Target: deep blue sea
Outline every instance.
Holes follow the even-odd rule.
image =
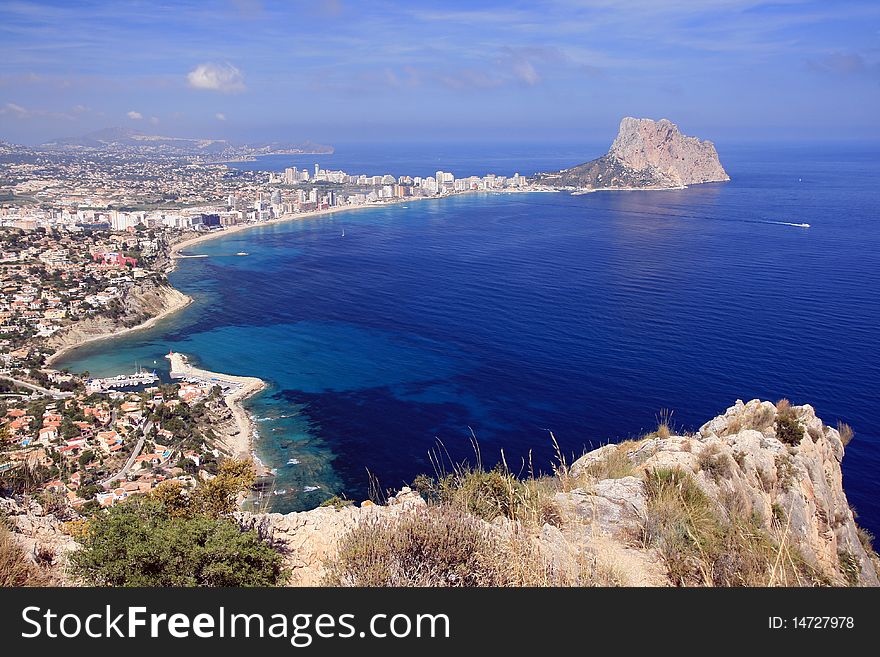
[[[880,533],[880,395],[880,210],[880,147],[718,145],[732,181],[677,191],[471,195],[348,212],[251,230],[192,247],[209,258],[181,260],[170,280],[197,303],[152,329],[81,349],[63,364],[103,375],[130,370],[136,361],[168,369],[162,355],[171,348],[187,353],[206,369],[264,377],[271,387],[248,404],[259,425],[258,455],[278,472],[276,511],[306,509],[337,493],[363,499],[372,473],[383,487],[397,487],[432,468],[427,454],[440,440],[453,459],[470,456],[472,430],[486,462],[496,462],[502,450],[514,469],[531,452],[536,468],[549,469],[552,431],[567,454],[654,429],[659,410],[672,408],[675,425],[692,430],[740,399],[760,398],[813,404],[825,422],[848,421],[857,432],[844,460],[845,488],[865,527]],[[427,175],[439,168],[461,175],[534,171],[568,166],[596,156],[608,145],[389,147],[356,146],[329,156],[275,156],[241,166],[264,169],[314,165],[357,172]],[[783,223],[811,223],[809,230]]]

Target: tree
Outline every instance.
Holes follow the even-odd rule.
[[[200,513],[190,516],[171,516],[163,502],[151,496],[134,498],[94,515],[81,538],[82,548],[70,554],[71,571],[91,585],[124,587],[141,586],[217,586],[232,587],[277,585],[286,578],[280,555],[260,539],[255,531],[244,531],[231,519],[213,517]]]
[[[94,460],[95,455],[93,450],[85,450],[79,457],[78,462],[81,468],[85,468],[90,462]]]
[[[255,480],[256,474],[253,462],[249,460],[226,459],[220,463],[217,474],[214,478],[202,483],[195,491],[192,497],[192,506],[200,512],[215,517],[231,513],[236,507],[237,496],[250,488]]]

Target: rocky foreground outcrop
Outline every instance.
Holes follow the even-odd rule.
[[[553,499],[559,518],[535,530],[533,539],[547,559],[560,569],[580,567],[586,560],[608,575],[603,580],[626,585],[671,585],[660,547],[645,541],[645,526],[653,519],[647,473],[672,470],[689,474],[710,503],[710,511],[722,524],[736,518],[747,518],[758,542],[759,534],[777,547],[768,548],[770,558],[797,560],[810,575],[802,580],[785,579],[782,563],[777,584],[878,585],[877,565],[863,541],[843,489],[840,463],[845,449],[838,430],[823,424],[809,405],[791,407],[791,412],[804,431],[798,446],[783,443],[776,436],[777,407],[772,403],[754,400],[745,404],[741,401],[690,435],[657,435],[621,444],[611,444],[589,453],[573,463]],[[341,537],[359,523],[380,517],[393,517],[425,506],[425,501],[416,493],[405,488],[385,506],[326,508],[292,514],[240,514],[246,527],[262,526],[284,552],[294,585],[318,585]],[[494,522],[495,528],[510,528],[511,522]]]
[[[538,523],[504,516],[480,521],[493,535],[530,541],[556,582],[654,586],[684,585],[877,586],[879,567],[868,536],[858,528],[842,486],[841,462],[845,446],[839,430],[825,425],[809,405],[787,407],[756,400],[740,401],[693,433],[678,435],[664,427],[641,439],[608,445],[588,453],[540,484],[543,495]],[[328,506],[300,513],[235,514],[242,528],[256,530],[283,554],[292,586],[320,585],[346,536],[353,529],[374,522],[394,523],[408,514],[432,513],[434,508],[417,493],[405,487],[384,505]],[[52,517],[40,516],[35,509],[6,501],[3,505],[17,538],[30,554],[51,553],[60,565],[74,544]]]
[[[627,117],[621,121],[618,133],[608,153],[590,162],[557,172],[538,174],[537,182],[556,187],[575,188],[582,190],[613,189],[659,189],[676,188],[701,183],[727,181],[729,177],[720,162],[713,143],[683,135],[675,124],[668,120],[639,119]]]

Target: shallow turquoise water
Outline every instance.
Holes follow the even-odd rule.
[[[732,182],[676,191],[590,194],[472,195],[350,212],[251,230],[192,247],[209,258],[182,260],[171,281],[197,302],[151,330],[83,348],[64,364],[104,375],[163,360],[170,347],[189,354],[206,369],[264,377],[271,387],[247,404],[259,422],[258,455],[279,472],[277,487],[287,492],[272,498],[276,510],[308,509],[336,492],[363,498],[371,471],[384,487],[395,487],[432,468],[427,453],[440,440],[453,460],[470,456],[472,429],[488,462],[497,461],[502,447],[509,463],[518,464],[532,452],[535,464],[546,469],[551,456],[550,429],[568,453],[650,429],[660,408],[671,408],[677,425],[693,429],[737,400],[757,397],[813,403],[825,421],[848,420],[858,433],[844,463],[848,495],[870,530],[880,529],[877,489],[880,368],[875,355],[880,331],[880,232],[876,200],[880,177],[874,151],[824,148],[722,149]],[[809,231],[773,222],[811,223]]]

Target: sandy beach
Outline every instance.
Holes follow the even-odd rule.
[[[254,423],[244,408],[242,402],[266,387],[265,382],[255,377],[245,377],[212,372],[193,367],[184,355],[172,352],[168,357],[171,361],[173,373],[188,377],[211,379],[230,384],[232,388],[225,399],[234,416],[238,429],[237,434],[228,437],[227,451],[234,456],[253,456],[253,440],[256,432]],[[185,239],[171,245],[169,253],[171,263],[167,271],[173,271],[179,259],[193,256],[181,252],[200,243],[252,229],[292,221],[296,221],[343,212],[353,211],[448,197],[407,197],[381,203],[338,207],[286,215],[265,222],[241,224]],[[86,344],[118,337],[133,332],[149,328],[192,303],[193,299],[172,287],[173,293],[159,312],[141,324],[125,329],[108,331],[89,336],[71,336],[70,343],[62,346],[46,360],[46,365],[50,366],[71,352]],[[504,189],[496,193],[518,193],[543,190],[520,190]],[[457,195],[479,192],[473,191],[455,193]]]
[[[267,221],[250,223],[238,224],[180,241],[171,246],[170,254],[172,261],[171,271],[176,265],[176,261],[182,256],[181,251],[197,244],[244,231],[277,224],[301,220],[343,212],[347,212],[373,208],[377,208],[404,203],[440,198],[438,197],[406,197],[378,204],[372,204],[341,206],[319,210],[284,215]]]
[[[223,398],[233,414],[237,428],[237,433],[227,436],[223,446],[231,456],[252,458],[253,440],[255,426],[250,416],[244,408],[242,401],[266,388],[266,383],[257,377],[239,376],[213,372],[192,366],[184,354],[172,352],[165,356],[171,361],[171,373],[173,378],[191,378],[222,385],[227,391]]]
[[[59,360],[84,345],[100,341],[119,337],[134,332],[150,328],[163,319],[183,309],[193,302],[192,298],[173,287],[169,287],[171,293],[166,296],[166,303],[159,312],[143,322],[131,327],[119,329],[114,329],[108,332],[101,332],[94,335],[86,336],[81,335],[71,339],[70,344],[64,344],[47,358],[45,366],[50,367]]]

